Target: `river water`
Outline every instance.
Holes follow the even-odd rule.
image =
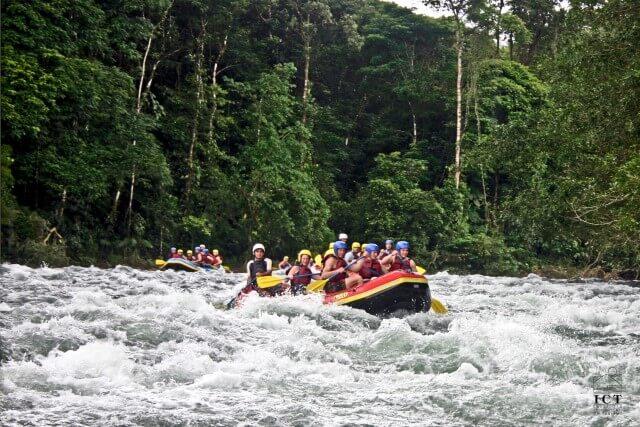
[[[245,279],[241,274],[155,272],[122,267],[107,269],[71,267],[61,269],[35,268],[7,264],[0,266],[0,425],[256,425],[575,425],[640,425],[640,288],[636,284],[548,281],[534,275],[523,278],[461,276],[439,273],[429,277],[433,295],[450,308],[448,316],[426,313],[383,319],[347,307],[323,306],[319,295],[248,298],[241,309],[225,310],[225,305]],[[596,404],[594,395],[610,397]]]

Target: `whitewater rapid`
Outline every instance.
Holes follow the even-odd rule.
[[[640,425],[640,288],[637,284],[551,281],[533,275],[523,278],[460,276],[441,273],[429,276],[432,294],[451,310],[445,317],[426,312],[399,318],[382,319],[348,307],[324,306],[319,295],[248,298],[241,309],[226,310],[225,304],[240,288],[245,276],[238,274],[143,271],[121,266],[111,269],[71,267],[56,269],[3,264],[0,268],[0,425],[8,425],[282,425],[577,425]],[[619,403],[595,404],[594,395],[619,395]]]

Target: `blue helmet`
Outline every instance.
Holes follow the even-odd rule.
[[[344,242],[340,240],[339,240],[335,242],[333,247],[334,253],[336,256],[337,254],[339,249],[343,249],[347,250],[349,249],[348,245]]]
[[[364,248],[367,253],[379,252],[379,247],[377,244],[373,243],[368,243],[370,244],[366,244]]]
[[[409,243],[406,241],[398,241],[396,245],[396,250],[407,249],[411,248],[410,247]]]
[[[202,251],[202,249],[198,246],[195,247],[195,252],[197,253]]]
[[[206,254],[210,253],[209,252],[209,250],[205,248],[204,250],[203,248],[203,252]]]
[[[394,245],[392,244],[394,243],[393,240],[389,239],[385,241],[385,245],[388,244]]]

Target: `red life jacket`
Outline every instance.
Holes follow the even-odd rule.
[[[202,252],[198,252],[196,256],[196,261],[199,263],[204,263],[204,254]]]
[[[333,254],[329,254],[323,258],[323,265],[327,265],[326,264],[327,259],[332,257],[337,259],[335,269],[338,269],[342,267],[346,267],[347,265],[346,261],[342,258],[337,257]],[[332,278],[327,282],[330,283],[337,283],[342,281],[347,278],[347,273],[345,272],[337,275]]]
[[[214,260],[214,256],[210,254],[207,254],[205,257],[205,261],[204,259],[205,264],[209,265],[213,265]]]
[[[311,269],[307,266],[299,265],[299,270],[297,274],[291,279],[291,283],[293,284],[300,285],[308,285],[311,281],[311,274],[313,273]],[[304,277],[296,277],[298,276],[306,276]]]
[[[407,272],[412,272],[412,270],[409,257],[403,258],[402,258],[398,255],[390,266],[389,271],[403,270]]]
[[[176,252],[176,253],[169,254],[171,259],[182,258],[182,256]]]
[[[376,259],[366,258],[363,263],[363,265],[359,273],[363,279],[370,279],[374,277],[377,277],[383,274],[383,271],[380,262]]]

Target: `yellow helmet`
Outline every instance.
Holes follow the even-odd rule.
[[[358,242],[353,242],[352,247],[351,245],[352,250],[355,249],[359,249],[361,246],[362,245]]]
[[[213,255],[215,256],[219,255],[219,251],[217,249],[213,249],[212,252]]]
[[[302,249],[298,254],[297,260],[300,261],[302,256],[303,255],[307,255],[311,258],[312,257],[312,253],[308,250],[306,249]]]
[[[329,245],[329,250],[333,250],[334,248],[334,243],[336,242],[331,242]]]
[[[178,251],[178,254],[183,254],[183,250],[182,249],[178,249],[177,253]]]
[[[323,255],[320,254],[316,255],[316,256],[314,260],[316,265],[321,265],[322,263],[322,256]]]
[[[192,255],[193,253],[193,251],[192,250],[188,250],[187,253],[188,255]]]

